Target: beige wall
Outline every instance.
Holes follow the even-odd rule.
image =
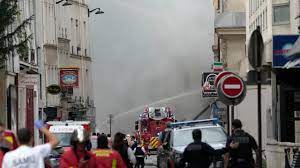
[[[244,0],[225,0],[224,7],[224,11],[239,12],[245,12],[245,7],[246,1]]]

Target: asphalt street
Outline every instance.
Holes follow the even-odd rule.
[[[156,159],[157,161],[156,157],[158,156],[154,155],[150,155],[152,156],[147,157],[147,159],[145,159],[145,164],[146,164],[145,168],[155,168],[156,166]]]

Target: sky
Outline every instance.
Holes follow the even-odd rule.
[[[150,104],[154,106],[163,105],[168,105],[173,106],[175,110],[179,109],[182,111],[191,110],[196,112],[181,113],[181,119],[190,119],[197,112],[201,110],[207,100],[202,99],[200,93],[202,72],[209,71],[213,58],[211,48],[213,40],[213,10],[212,3],[208,0],[90,0],[90,8],[100,7],[105,13],[101,15],[91,15],[90,22],[91,45],[93,58],[94,95],[95,99],[97,128],[102,129],[107,129],[107,121],[109,113],[114,115],[114,128],[117,130],[127,126],[128,123],[132,124],[144,107]]]

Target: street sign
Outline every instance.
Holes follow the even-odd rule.
[[[225,76],[228,75],[233,74],[233,72],[225,71],[224,71],[220,73],[219,74],[216,78],[214,84],[215,88],[217,88],[218,84],[218,83],[220,80],[221,79]]]
[[[227,105],[237,105],[242,102],[246,95],[246,87],[243,80],[238,76],[234,74],[227,74],[229,75],[224,75],[219,81],[217,85],[217,90],[218,96],[220,101]]]
[[[214,83],[215,79],[218,74],[217,72],[205,72],[203,73],[202,74],[202,96],[205,97],[217,97],[217,93],[216,90]]]
[[[224,95],[228,97],[229,98],[235,98],[239,97],[242,93],[244,89],[244,84],[242,80],[238,77],[235,75],[228,75],[226,76],[225,76],[222,82],[221,89]]]
[[[264,48],[264,44],[262,36],[260,32],[260,28],[258,26],[257,29],[252,32],[250,39],[248,50],[248,57],[250,65],[255,69],[256,69],[262,66],[262,60]]]

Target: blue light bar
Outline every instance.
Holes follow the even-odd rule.
[[[174,128],[184,126],[193,126],[199,124],[204,124],[211,123],[215,125],[219,123],[219,119],[217,118],[214,118],[210,119],[199,120],[187,121],[173,123],[169,123],[168,125],[168,128]]]

